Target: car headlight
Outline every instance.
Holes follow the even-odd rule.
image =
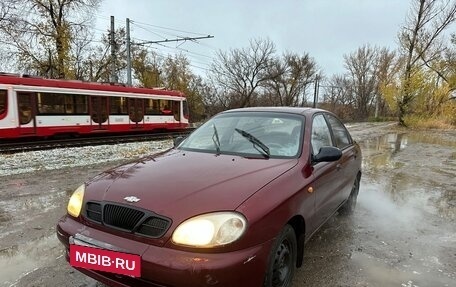
[[[233,242],[240,238],[245,231],[247,226],[246,219],[241,214],[233,212],[216,212],[218,213],[213,213],[196,216],[185,221],[177,227],[172,236],[172,240],[175,244],[196,247],[207,248],[225,245]]]
[[[76,189],[70,198],[70,199],[68,203],[67,210],[70,215],[74,217],[78,217],[80,214],[82,207],[83,200],[85,188],[85,185],[83,184]]]

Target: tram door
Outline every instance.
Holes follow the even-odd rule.
[[[21,135],[34,135],[36,132],[36,118],[35,120],[36,112],[36,99],[34,93],[30,93],[18,92],[17,95],[18,111],[19,127],[19,131]]]
[[[143,128],[144,120],[144,99],[129,98],[128,101],[129,116],[130,128],[139,129]]]
[[[108,129],[109,124],[108,117],[108,101],[107,97],[95,96],[91,96],[90,102],[90,106],[91,124],[93,129],[95,130],[99,130]]]

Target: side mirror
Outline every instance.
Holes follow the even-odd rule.
[[[174,142],[174,148],[176,148],[185,138],[181,136],[177,136],[179,137],[174,138],[173,144]]]
[[[331,162],[336,161],[340,159],[342,155],[342,151],[339,148],[327,146],[325,147],[321,147],[318,154],[313,157],[313,162],[317,163],[320,162]]]

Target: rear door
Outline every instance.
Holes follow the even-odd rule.
[[[338,199],[340,205],[348,198],[354,183],[358,171],[357,164],[358,151],[353,143],[351,137],[343,124],[334,116],[330,114],[325,114],[325,116],[332,132],[334,146],[335,146],[342,150],[342,156],[337,164],[340,169],[337,180],[339,184],[338,190]]]
[[[36,134],[36,99],[34,93],[22,92],[18,92],[17,95],[18,108],[19,130],[20,135],[32,135]]]

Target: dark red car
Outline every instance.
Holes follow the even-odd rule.
[[[318,228],[337,211],[351,213],[356,204],[361,174],[361,151],[342,123],[331,113],[320,109],[284,108],[251,108],[232,110],[218,114],[168,151],[146,157],[103,173],[78,188],[69,201],[67,214],[57,224],[57,236],[65,246],[70,264],[82,272],[110,286],[229,286],[290,286],[296,268],[302,264],[304,244]]]

